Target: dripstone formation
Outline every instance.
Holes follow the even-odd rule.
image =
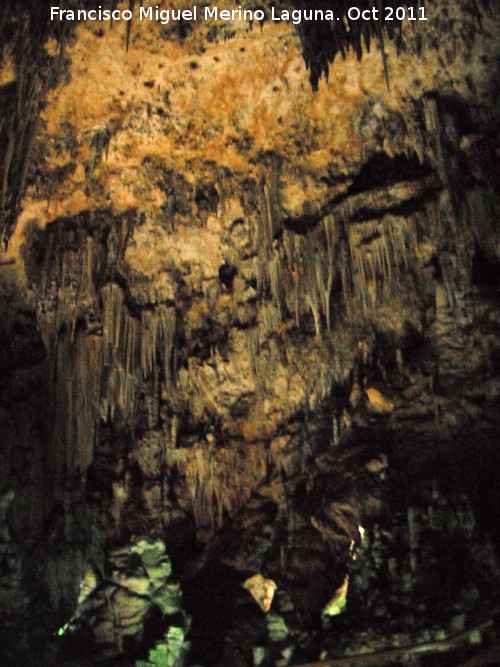
[[[3,243],[0,259],[0,652],[4,665],[269,666],[304,664],[395,648],[401,665],[459,665],[472,655],[496,651],[500,586],[498,512],[500,321],[499,291],[498,10],[486,2],[426,2],[426,25],[340,22],[336,25],[227,22],[112,25],[50,23],[44,4],[5,2],[0,12],[2,44],[0,79],[0,225]],[[317,3],[346,15],[348,2]]]

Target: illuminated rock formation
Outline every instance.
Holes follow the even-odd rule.
[[[427,25],[314,24],[266,20],[261,28],[243,21],[181,23],[83,24],[58,30],[34,2],[18,13],[10,1],[0,11],[4,47],[0,84],[1,230],[8,247],[0,253],[0,438],[2,442],[0,474],[1,638],[6,664],[70,665],[76,653],[84,665],[109,659],[121,664],[153,664],[174,650],[178,664],[285,665],[332,657],[398,642],[428,642],[487,612],[500,590],[497,564],[499,307],[498,150],[496,7],[470,0],[450,3],[426,3]],[[87,572],[95,574],[95,590],[78,606],[79,587]],[[257,607],[242,588],[257,571]],[[321,7],[347,13],[347,2],[323,2]],[[338,53],[330,80],[316,88]],[[306,10],[310,3],[294,1],[289,7]]]

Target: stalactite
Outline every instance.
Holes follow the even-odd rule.
[[[295,321],[295,325],[298,327],[300,323],[300,306],[299,277],[298,273],[294,268],[294,258],[296,251],[296,235],[291,233],[286,230],[283,236],[283,243],[285,255],[286,266],[286,270],[280,271],[284,277],[283,287],[285,292],[285,297],[290,311],[293,315]]]
[[[125,371],[129,374],[135,374],[139,365],[139,354],[141,334],[140,322],[135,318],[127,314],[125,316],[125,321],[123,347],[123,356],[125,363]]]
[[[276,244],[269,262],[269,278],[271,290],[273,297],[280,314],[280,317],[283,321],[286,317],[286,297],[285,276],[283,272],[284,254],[282,246],[280,244]]]
[[[317,338],[321,336],[321,296],[324,291],[323,279],[321,268],[321,256],[315,252],[315,249],[309,237],[302,238],[302,249],[301,254],[303,265],[303,288],[306,301],[311,311],[313,318]]]
[[[375,308],[402,286],[403,278],[415,264],[417,248],[416,234],[417,214],[408,212],[407,216],[384,213],[384,203],[387,198],[387,210],[395,210],[409,198],[418,200],[421,192],[425,206],[432,206],[431,194],[435,191],[427,187],[439,187],[437,179],[423,177],[413,182],[400,181],[368,193],[355,191],[340,203],[330,207],[325,206],[326,215],[319,215],[317,224],[305,227],[300,233],[291,225],[280,228],[279,212],[279,197],[276,190],[262,186],[255,189],[259,204],[253,208],[249,207],[254,251],[258,259],[258,278],[262,299],[259,306],[259,321],[271,313],[266,304],[271,300],[281,322],[287,322],[293,317],[297,326],[302,326],[305,317],[311,317],[317,338],[325,337],[333,328],[332,305],[336,288],[342,292],[343,312],[351,318],[357,311],[359,305],[363,311]],[[448,218],[448,227],[453,224],[456,235],[455,216],[448,210],[443,216]],[[260,341],[266,341],[266,327],[259,330]],[[374,216],[373,220],[363,220],[372,207]],[[431,121],[440,124],[439,114],[431,115]],[[274,192],[274,204],[270,206],[270,192]],[[275,182],[279,183],[279,174],[274,176]],[[270,226],[271,209],[274,217]]]
[[[287,229],[279,230],[279,199],[276,186],[272,188],[262,187],[259,208],[262,216],[254,218],[252,238],[255,252],[258,257],[258,279],[260,291],[265,293],[268,287],[280,321],[286,321],[292,314],[298,327],[304,315],[308,312],[312,315],[317,336],[321,337],[323,329],[330,330],[332,325],[331,309],[331,300],[337,268],[335,262],[339,240],[338,229],[332,215],[325,216],[324,223],[306,234],[297,234]],[[279,177],[275,174],[275,182],[279,182]]]
[[[323,309],[325,314],[327,330],[331,331],[332,326],[331,307],[331,301],[335,275],[336,246],[338,245],[338,240],[337,231],[334,220],[332,216],[326,216],[323,221],[326,244],[327,251],[326,256],[326,283],[323,292]]]
[[[176,315],[175,308],[162,305],[157,306],[154,310],[143,310],[140,322],[127,313],[122,290],[117,285],[108,284],[103,289],[103,332],[105,356],[105,364],[110,366],[107,377],[107,389],[102,407],[103,415],[108,415],[110,419],[114,419],[116,406],[120,409],[122,415],[126,418],[135,414],[140,377],[150,381],[151,393],[146,399],[157,407],[152,410],[159,415],[159,373],[162,366],[164,371],[163,382],[170,396],[174,389],[174,371],[175,367],[173,351],[176,329]]]
[[[103,303],[103,334],[104,356],[104,364],[108,366],[112,366],[116,356],[120,355],[121,337],[123,329],[124,307],[124,299],[122,290],[118,285],[111,283],[104,286],[101,292]]]
[[[11,52],[16,70],[16,81],[6,87],[0,87],[0,240],[7,244],[15,226],[26,184],[27,171],[33,142],[37,129],[38,115],[51,80],[60,64],[54,59],[50,59],[43,47],[51,29],[48,8],[44,3],[31,3],[23,7],[13,0],[6,0],[3,4],[0,20],[0,42]]]
[[[0,90],[1,101],[0,144],[0,237],[7,243],[14,227],[25,187],[30,154],[37,127],[37,117],[49,86],[54,83],[62,66],[62,58],[49,58],[43,46],[50,36],[58,39],[61,55],[68,36],[75,28],[69,21],[50,21],[49,1],[28,3],[22,8],[13,0],[4,0],[0,17],[0,41],[4,40],[12,53],[16,64],[16,81],[11,89]],[[315,5],[315,9],[330,10],[340,21],[301,21],[296,27],[300,38],[304,60],[309,69],[312,86],[315,90],[322,75],[328,78],[330,65],[339,53],[344,57],[352,50],[359,59],[368,50],[373,39],[377,39],[382,56],[385,75],[389,77],[385,48],[386,39],[394,42],[398,52],[402,43],[402,22],[398,20],[360,20],[348,18],[352,4],[346,0],[322,0]],[[464,14],[468,19],[467,25],[462,28],[464,40],[468,44],[482,29],[482,16],[494,4],[489,0],[465,0]],[[422,48],[434,47],[435,31],[415,30],[416,35],[414,48],[418,54]],[[434,134],[442,178],[446,176],[448,187],[456,188],[446,171],[438,134]],[[384,3],[378,0],[376,6],[383,15],[386,8],[408,8],[413,3],[390,0]],[[271,204],[276,183],[271,182],[267,194],[268,222],[273,222],[276,211]],[[105,134],[97,137],[92,155],[97,155],[106,147],[109,137]],[[450,18],[447,11],[438,16],[438,28],[453,34],[453,30],[448,30]],[[293,9],[310,10],[308,0],[288,0]],[[360,10],[373,10],[373,0],[362,0],[356,7]],[[413,148],[423,162],[422,140],[416,137]],[[430,128],[433,124],[433,110],[427,107],[423,113]],[[73,0],[68,3],[72,9],[87,6],[86,0]],[[132,22],[127,21],[125,49],[129,48]],[[277,158],[265,156],[273,171]],[[133,12],[137,4],[136,0],[129,0],[129,7]],[[110,0],[109,5],[115,8],[116,0]],[[390,151],[391,139],[387,136],[387,145]],[[400,153],[403,147],[395,146]]]
[[[141,356],[141,368],[143,376],[146,377],[152,372],[156,365],[158,326],[157,318],[152,311],[147,310],[142,313],[141,319],[142,325]]]
[[[446,152],[443,145],[442,136],[442,127],[437,98],[434,96],[425,96],[422,101],[423,111],[423,118],[426,130],[426,135],[434,153],[434,159],[438,173],[443,183],[447,186],[449,185],[449,176]]]
[[[252,492],[265,477],[267,472],[266,456],[262,445],[246,446],[244,451],[235,446],[225,447],[218,447],[214,444],[199,443],[186,452],[188,460],[186,468],[186,482],[192,498],[194,516],[197,527],[213,532],[222,526],[225,514],[232,516],[247,502]]]
[[[147,416],[148,429],[157,429],[159,425],[160,393],[160,383],[159,381],[160,369],[156,368],[154,372],[149,379],[145,397],[145,401]]]
[[[176,330],[176,312],[174,307],[161,304],[152,311],[145,310],[142,314],[141,370],[144,377],[154,372],[160,358],[163,365],[165,385],[168,391],[172,392],[175,372],[175,361],[173,357],[173,353]]]
[[[338,277],[342,284],[345,308],[349,314],[354,310],[354,300],[358,300],[364,310],[377,305],[384,294],[398,284],[402,273],[408,271],[410,259],[416,252],[415,225],[411,216],[407,219],[389,215],[379,220],[350,224],[350,204],[348,199],[335,215],[324,216],[323,223],[304,234],[298,234],[285,229],[279,241],[275,241],[272,256],[264,267],[267,271],[272,297],[282,321],[293,314],[298,325],[308,310],[312,317],[316,334],[319,338],[332,328],[331,306],[333,290]]]
[[[360,21],[349,19],[349,11],[353,6],[349,0],[322,0],[314,3],[314,9],[331,10],[335,16],[341,19],[337,21],[302,21],[297,27],[302,47],[303,56],[306,66],[310,71],[310,82],[315,91],[318,87],[319,80],[323,76],[328,80],[330,66],[339,53],[344,59],[349,51],[354,52],[359,61],[365,51],[369,51],[372,38],[377,40],[381,51],[386,79],[389,80],[389,73],[386,60],[385,45],[386,40],[394,42],[398,53],[403,45],[402,21],[398,20],[384,20],[380,18],[387,16],[384,8],[415,7],[411,2],[398,0],[388,0],[384,2],[368,0],[360,0],[355,7],[362,11],[367,9],[370,13],[375,5],[379,11],[379,18]],[[467,13],[470,17],[473,34],[481,29],[481,16],[492,4],[491,0],[468,0]],[[418,35],[422,35],[414,47],[417,52],[427,45],[433,46],[433,35],[426,36],[424,30],[418,31]],[[295,9],[306,10],[311,8],[308,0],[289,0],[289,4]],[[448,12],[443,12],[443,32],[453,33],[447,26]]]
[[[76,466],[83,471],[89,466],[92,461],[98,426],[101,385],[101,376],[103,347],[101,337],[79,335],[76,342],[75,378],[74,382],[75,388],[75,407],[76,427],[74,437],[74,442],[79,444],[76,459]]]
[[[174,307],[163,305],[159,307],[159,315],[161,328],[160,331],[163,342],[163,364],[165,380],[165,385],[168,392],[172,392],[174,387],[175,375],[174,343],[176,332],[176,312]]]
[[[58,220],[44,230],[34,229],[28,233],[26,254],[28,278],[33,282],[37,303],[38,319],[52,369],[50,373],[49,402],[53,415],[52,444],[57,475],[62,475],[64,470],[85,469],[91,461],[100,421],[118,421],[128,429],[135,428],[139,395],[144,382],[146,403],[152,405],[151,414],[159,415],[160,384],[166,388],[166,394],[173,397],[175,378],[175,359],[176,311],[174,306],[160,304],[153,309],[144,307],[139,314],[128,311],[126,288],[108,279],[121,264],[134,217],[127,214],[114,220],[102,212],[96,212],[92,217],[86,213],[71,219]]]
[[[249,212],[250,228],[250,240],[257,257],[257,288],[260,294],[272,290],[276,290],[275,298],[280,299],[280,294],[278,285],[279,263],[279,258],[275,258],[274,264],[273,257],[279,250],[279,246],[276,241],[276,236],[280,233],[281,207],[279,193],[279,174],[277,166],[272,164],[271,168],[262,175],[261,181],[258,185],[254,184],[253,188],[246,195],[246,200],[244,208]]]
[[[280,310],[281,316],[290,313],[294,315],[298,326],[302,317],[308,310],[312,315],[317,336],[321,336],[324,328],[329,331],[332,325],[331,310],[331,299],[337,268],[335,263],[339,241],[337,228],[333,216],[326,216],[322,224],[305,235],[299,235],[287,230],[283,233],[282,243],[275,255],[277,268],[271,266],[272,272],[280,276],[281,304],[286,304],[286,309],[281,305]]]
[[[259,364],[258,361],[260,352],[259,337],[259,330],[257,327],[250,329],[246,332],[247,339],[247,346],[249,357],[249,363],[251,372],[260,397],[263,396],[265,391],[265,382],[264,378],[260,372]]]
[[[458,212],[453,204],[448,190],[444,190],[440,195],[437,201],[427,207],[426,212],[429,228],[431,224],[439,251],[439,260],[444,288],[448,305],[454,309],[456,321],[466,326],[472,315],[469,302],[475,231],[478,229],[476,222],[472,223],[469,216],[468,197],[466,196]]]
[[[405,219],[386,215],[382,220],[355,224],[351,225],[349,229],[349,238],[350,252],[355,270],[353,276],[355,294],[359,300],[364,310],[377,305],[384,291],[398,284],[400,279],[400,269],[407,271],[410,251],[415,252],[416,242],[415,238],[414,225],[411,218]]]
[[[360,22],[351,20],[348,15],[351,4],[345,0],[324,0],[315,4],[315,9],[332,10],[336,16],[343,20],[336,21],[301,22],[297,29],[302,43],[303,54],[306,65],[310,71],[310,78],[313,89],[317,89],[320,77],[324,75],[328,79],[329,67],[339,53],[344,58],[351,49],[356,55],[360,60],[364,50],[368,50],[372,36],[377,39],[382,53],[386,75],[388,77],[385,59],[385,39],[395,40],[398,46],[401,39],[401,21],[392,22],[371,20]],[[292,6],[299,9],[309,9],[307,0],[291,0]],[[372,9],[372,2],[365,1],[357,4],[360,9]],[[385,6],[397,7],[396,3],[391,0]],[[408,2],[401,3],[407,6]]]

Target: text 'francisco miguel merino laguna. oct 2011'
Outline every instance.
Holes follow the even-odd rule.
[[[288,21],[296,25],[305,22],[324,21],[328,22],[348,20],[352,22],[361,21],[427,21],[425,6],[406,6],[363,9],[353,4],[343,16],[337,16],[333,10],[323,9],[278,9],[272,6],[266,12],[262,9],[245,9],[240,6],[234,9],[221,9],[216,5],[199,7],[194,4],[191,8],[179,9],[141,6],[134,11],[127,9],[105,9],[100,6],[94,9],[84,10],[73,10],[55,6],[50,7],[50,17],[52,21],[129,21],[135,18],[141,21],[158,22],[165,25],[171,22],[204,20],[205,21],[243,21],[248,22],[269,20],[277,22]]]

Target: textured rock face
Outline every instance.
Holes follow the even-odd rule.
[[[109,551],[104,570],[106,578],[102,581],[102,575],[91,569],[86,572],[82,584],[76,610],[69,622],[59,630],[59,636],[69,636],[62,652],[70,658],[74,658],[75,646],[73,635],[86,636],[87,644],[84,660],[89,662],[98,661],[126,652],[129,656],[138,655],[136,646],[148,640],[153,626],[161,624],[169,630],[184,635],[189,626],[188,618],[183,614],[180,587],[178,583],[171,581],[172,568],[162,540],[140,539],[135,538],[122,546]]]
[[[84,573],[96,572],[96,590],[87,598],[71,648],[84,638],[93,645],[93,661],[111,657],[131,664],[173,627],[188,630],[181,604],[193,618],[189,664],[289,664],[351,652],[368,645],[433,639],[488,609],[500,590],[496,554],[499,333],[498,130],[494,32],[498,16],[483,17],[482,30],[466,2],[450,8],[438,2],[430,9],[428,31],[402,29],[407,49],[399,58],[388,45],[389,90],[378,52],[336,63],[331,83],[312,93],[292,26],[266,24],[262,31],[202,24],[184,36],[160,26],[134,26],[129,53],[123,50],[124,33],[81,24],[69,49],[66,75],[49,95],[33,146],[22,213],[6,253],[0,256],[1,324],[0,436],[2,440],[0,490],[0,553],[6,569],[0,580],[6,659],[15,664],[20,651],[44,665],[56,661],[49,638],[73,616]],[[163,539],[185,596],[165,602],[162,585],[133,545],[156,544]],[[239,584],[258,572],[279,586],[267,618]],[[348,617],[320,621],[320,614],[349,575]],[[432,570],[449,572],[443,599],[437,602]],[[48,645],[47,653],[33,658],[36,642]],[[359,525],[367,527],[366,541],[360,542]],[[46,53],[54,55],[57,47],[49,40]],[[11,639],[22,628],[21,646]],[[332,645],[331,632],[343,638]]]

